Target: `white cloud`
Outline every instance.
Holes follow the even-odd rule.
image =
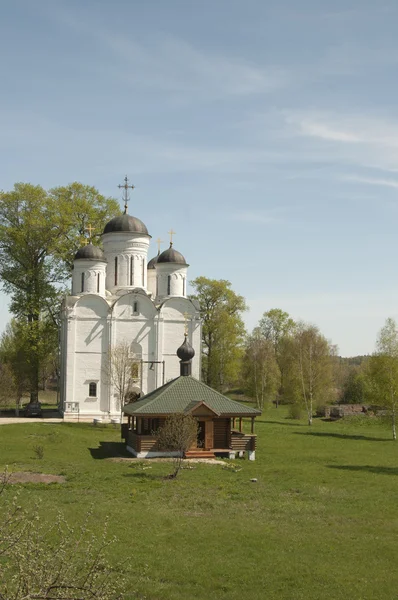
[[[389,187],[393,188],[398,189],[398,181],[396,180],[377,178],[357,176],[355,175],[348,175],[343,177],[342,176],[342,180],[355,182],[384,187]]]

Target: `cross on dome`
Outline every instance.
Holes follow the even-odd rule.
[[[92,236],[92,232],[96,229],[94,226],[93,228],[91,224],[88,224],[87,228],[86,226],[84,230],[89,232],[89,242],[86,243],[91,243]]]
[[[128,206],[127,204],[130,199],[129,193],[128,190],[131,189],[135,189],[135,185],[129,185],[128,183],[128,179],[127,174],[124,179],[124,184],[119,184],[118,187],[120,189],[124,189],[123,197],[124,203],[124,213],[127,214],[127,210]]]
[[[163,242],[163,239],[162,241],[159,237],[156,241],[156,242],[158,245],[158,253],[160,253],[160,247]]]
[[[170,236],[170,248],[173,244],[173,235],[177,234],[176,233],[172,228],[168,233]]]

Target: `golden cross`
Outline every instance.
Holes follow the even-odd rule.
[[[127,214],[127,203],[130,199],[128,191],[130,189],[135,189],[135,185],[128,185],[128,179],[127,174],[124,179],[124,184],[119,184],[118,187],[119,189],[123,188],[124,189],[124,193],[123,197],[125,204],[124,203],[125,214]]]
[[[156,241],[156,242],[158,245],[158,252],[160,252],[160,246],[162,242],[163,244],[163,242],[159,237]]]
[[[88,239],[85,237],[83,237],[83,239],[81,241],[82,244],[86,246],[87,245],[90,243]]]
[[[185,323],[184,326],[184,333],[187,337],[188,333],[188,317],[191,315],[187,312],[184,312],[183,314]]]
[[[174,244],[173,243],[173,235],[177,234],[176,233],[172,228],[168,233],[170,236],[170,245]]]
[[[87,224],[89,225],[84,229],[89,232],[89,236],[90,242],[92,237],[92,232],[96,229],[94,226],[93,228],[91,224]]]

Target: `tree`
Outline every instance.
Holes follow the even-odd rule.
[[[286,380],[289,364],[289,358],[288,354],[290,349],[289,340],[294,332],[295,328],[295,323],[288,313],[280,309],[275,308],[264,313],[262,318],[259,323],[259,328],[264,338],[269,341],[272,345],[274,353],[280,372],[280,384],[275,394],[276,400],[276,408],[279,404],[279,401],[283,398],[286,386]]]
[[[377,340],[376,351],[370,358],[368,362],[369,396],[376,404],[380,404],[388,410],[391,416],[392,434],[394,442],[397,438],[396,431],[396,416],[398,404],[398,336],[397,325],[394,319],[388,318],[383,328],[381,329]]]
[[[21,330],[24,325],[13,319],[7,326],[0,339],[0,360],[3,365],[8,367],[12,374],[14,384],[12,392],[16,402],[16,414],[18,417],[23,394],[29,390],[29,353],[23,333]]]
[[[157,442],[159,449],[175,453],[178,455],[173,458],[174,465],[174,469],[169,478],[176,478],[181,468],[184,455],[193,445],[196,442],[198,434],[198,422],[193,416],[180,413],[176,413],[169,416],[166,420],[164,425],[156,432]]]
[[[339,402],[344,403],[363,403],[365,398],[366,390],[366,376],[363,367],[356,366],[351,368],[343,385],[341,396]],[[365,367],[366,369],[366,362]]]
[[[104,198],[93,188],[79,184],[73,184],[67,188],[56,188],[48,192],[41,187],[23,183],[16,183],[12,192],[0,192],[0,277],[4,289],[11,297],[10,310],[22,324],[27,324],[25,336],[29,358],[29,376],[31,402],[37,401],[38,395],[40,372],[40,348],[43,332],[41,322],[50,319],[55,332],[58,325],[56,316],[58,312],[60,288],[70,274],[71,262],[74,253],[82,243],[81,238],[88,220],[92,219],[96,222],[114,215],[118,206],[114,200]]]
[[[265,402],[274,397],[280,386],[280,370],[276,358],[274,348],[270,340],[264,338],[257,327],[248,339],[243,362],[244,377],[250,395],[256,399],[256,407],[262,410]]]
[[[296,373],[298,374],[300,385],[301,399],[305,406],[308,418],[308,425],[312,425],[313,412],[315,405],[325,401],[329,398],[333,387],[332,376],[332,365],[331,361],[332,347],[326,339],[319,331],[317,327],[300,322],[297,326],[293,344],[297,368]]]
[[[205,277],[199,277],[191,283],[196,293],[190,297],[199,301],[203,325],[202,332],[203,355],[202,366],[202,375],[207,385],[223,392],[237,377],[242,356],[245,331],[242,314],[247,308],[244,298],[232,291],[230,281],[209,279]]]
[[[109,349],[109,356],[108,373],[106,373],[107,380],[112,383],[118,397],[121,411],[126,401],[133,373],[133,367],[137,364],[136,362],[130,353],[130,345],[126,340]]]
[[[116,600],[124,597],[126,583],[123,574],[123,566],[119,567],[117,573],[112,568],[107,559],[108,549],[116,540],[108,536],[106,525],[102,535],[98,537],[92,534],[87,524],[88,520],[80,528],[72,528],[60,514],[51,525],[40,517],[38,507],[25,511],[18,503],[18,497],[14,491],[9,499],[9,478],[5,472],[0,479],[0,509],[2,516],[0,527],[0,600],[90,600],[94,598],[101,600]]]

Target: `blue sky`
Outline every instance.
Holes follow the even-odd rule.
[[[146,0],[16,0],[2,4],[0,27],[1,92],[0,97],[0,188],[7,190],[20,180],[51,187],[77,181],[94,185],[104,194],[118,196],[117,186],[127,173],[136,186],[128,211],[144,221],[153,237],[166,240],[169,227],[176,231],[175,244],[190,264],[190,279],[200,275],[231,281],[234,290],[246,297],[250,309],[245,318],[250,330],[266,310],[278,306],[297,318],[312,322],[346,355],[373,352],[376,335],[388,316],[398,318],[398,278],[397,253],[398,192],[397,39],[398,5],[395,1],[251,0]],[[0,330],[8,322],[7,297],[1,295]]]

